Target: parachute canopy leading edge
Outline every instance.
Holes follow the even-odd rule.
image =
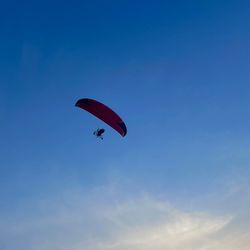
[[[78,100],[75,105],[76,106],[83,109],[87,111],[101,120],[110,126],[119,133],[123,137],[127,134],[127,130],[126,126],[124,122],[119,115],[115,113],[112,109],[101,103],[95,100],[87,98],[83,98]]]

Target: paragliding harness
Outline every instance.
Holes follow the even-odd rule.
[[[101,138],[103,141],[103,135],[102,135],[105,131],[106,130],[102,128],[100,129],[98,128],[97,130],[92,133],[98,138]]]

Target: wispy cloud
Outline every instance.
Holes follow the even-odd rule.
[[[215,217],[199,213],[186,213],[172,207],[168,204],[150,199],[143,199],[131,202],[118,208],[118,212],[113,208],[110,214],[110,218],[114,225],[118,225],[118,230],[105,242],[99,242],[98,245],[93,245],[90,249],[119,249],[123,250],[132,249],[188,249],[186,247],[200,241],[224,228],[230,221],[230,217]]]
[[[89,192],[74,191],[66,192],[63,196],[57,197],[53,197],[49,200],[44,200],[39,202],[35,211],[29,211],[24,215],[20,215],[15,218],[3,220],[0,228],[1,232],[1,247],[5,250],[25,249],[40,250],[80,250],[84,249],[91,250],[112,249],[121,250],[167,250],[236,250],[247,250],[250,243],[250,232],[249,227],[243,229],[236,223],[236,219],[229,215],[216,215],[212,214],[207,211],[184,211],[180,208],[175,207],[167,201],[157,199],[151,195],[146,195],[127,198],[126,199],[109,189],[101,188],[97,191]]]

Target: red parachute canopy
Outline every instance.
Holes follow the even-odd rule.
[[[117,131],[120,135],[124,137],[127,133],[127,129],[125,124],[118,114],[117,114],[111,109],[105,105],[95,100],[86,98],[84,98],[78,100],[75,105],[76,106],[85,110],[92,114],[103,121]]]

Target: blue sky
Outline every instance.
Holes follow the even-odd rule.
[[[246,1],[152,1],[137,2],[131,1],[89,1],[55,1],[13,2],[1,3],[0,18],[1,39],[0,44],[0,139],[1,154],[0,161],[0,211],[1,231],[0,245],[4,250],[25,248],[30,249],[81,249],[85,245],[89,249],[174,249],[181,250],[188,246],[192,249],[244,249],[249,244],[250,224],[248,219],[250,163],[249,111],[250,81],[249,65],[250,51],[250,3]],[[123,138],[92,116],[74,107],[76,100],[83,97],[98,99],[111,107],[122,116],[128,126],[128,135]],[[96,140],[91,133],[100,126],[107,128],[103,141]],[[143,242],[143,238],[150,238],[157,234],[160,240]],[[183,228],[188,228],[181,240],[178,236]]]

